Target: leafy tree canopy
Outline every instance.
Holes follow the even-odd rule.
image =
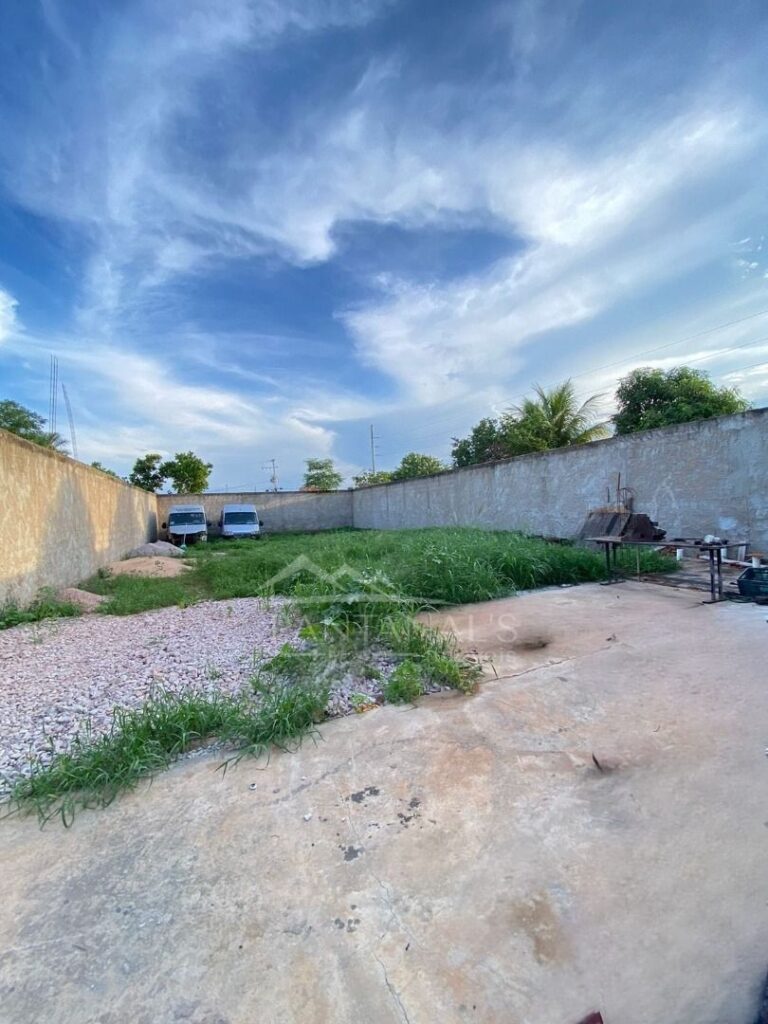
[[[192,451],[175,453],[174,458],[161,464],[158,471],[165,477],[172,481],[174,492],[178,494],[198,494],[206,491],[213,465],[204,461]]]
[[[430,455],[411,452],[404,456],[400,464],[391,474],[393,480],[403,480],[421,477],[440,472],[448,467],[435,457]]]
[[[750,405],[736,389],[716,386],[705,372],[681,366],[666,371],[647,367],[634,370],[620,381],[616,393],[618,411],[613,418],[617,434],[623,435],[637,431],[746,411]]]
[[[323,459],[314,458],[306,460],[307,469],[305,473],[302,490],[323,491],[331,491],[339,488],[343,479],[341,474],[335,469],[333,460],[329,458]]]
[[[162,456],[158,453],[149,453],[137,459],[127,480],[135,486],[151,492],[156,492],[162,489],[166,476],[162,469]]]
[[[375,472],[367,471],[353,478],[354,485],[358,488],[380,484],[390,483],[393,479],[393,475],[391,471],[377,471]]]
[[[34,443],[46,448],[62,451],[65,447],[65,441],[57,432],[45,430],[47,419],[12,400],[2,400],[0,404],[0,429],[4,429]]]
[[[452,453],[454,465],[460,467],[523,454],[590,442],[608,436],[609,432],[605,424],[599,422],[598,411],[600,396],[594,396],[581,403],[577,400],[573,384],[570,380],[548,390],[536,385],[534,397],[526,399],[520,406],[512,408],[496,419],[484,418],[473,428],[468,437],[462,439],[454,438]]]

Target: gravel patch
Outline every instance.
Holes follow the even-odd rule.
[[[180,693],[190,689],[235,694],[243,689],[261,663],[274,656],[285,643],[301,645],[297,627],[287,624],[282,613],[285,602],[277,598],[267,602],[252,598],[194,604],[188,608],[170,607],[126,617],[95,615],[74,619],[55,619],[0,631],[0,792],[6,791],[15,778],[29,773],[34,762],[50,760],[52,752],[64,751],[89,719],[94,734],[109,731],[113,708],[139,708],[157,689]],[[381,702],[381,679],[355,678],[349,673],[334,686],[328,705],[329,716],[346,714],[360,706],[360,694],[367,694],[373,702]],[[386,677],[393,664],[386,656],[373,654],[366,660]]]

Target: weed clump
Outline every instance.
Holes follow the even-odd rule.
[[[135,789],[141,781],[165,769],[183,753],[205,742],[215,741],[234,750],[234,756],[225,765],[247,754],[257,756],[275,747],[288,750],[298,746],[323,718],[329,687],[323,682],[297,681],[291,684],[281,679],[264,677],[254,682],[254,692],[235,697],[213,692],[188,692],[182,695],[160,692],[139,708],[131,710],[115,709],[109,733],[96,736],[88,725],[76,736],[67,752],[53,753],[48,763],[38,764],[30,777],[19,780],[11,791],[10,811],[36,811],[42,823],[59,814],[66,827],[71,823],[78,808],[107,806],[123,791]]]
[[[390,703],[414,703],[422,693],[422,679],[419,667],[414,661],[404,661],[396,667],[385,684],[383,690],[386,701]]]
[[[46,588],[39,592],[37,599],[30,605],[24,608],[19,607],[15,602],[10,602],[0,607],[0,629],[10,628],[20,624],[36,622],[51,618],[80,616],[82,609],[74,603],[58,601],[52,589]]]

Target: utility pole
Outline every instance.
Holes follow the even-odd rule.
[[[49,395],[49,406],[48,427],[51,434],[56,432],[58,390],[58,358],[51,354],[50,360]]]
[[[374,432],[374,426],[370,424],[370,443],[371,465],[371,473],[376,474],[376,464],[375,460],[376,448],[376,436]]]
[[[265,463],[262,468],[265,469],[271,468],[270,482],[272,485],[272,490],[276,493],[279,489],[278,485],[277,464],[276,459],[272,458]]]
[[[78,452],[75,428],[71,405],[67,390],[63,381],[61,383],[62,391],[66,407],[69,424],[72,449],[72,455],[75,460],[78,460]]]

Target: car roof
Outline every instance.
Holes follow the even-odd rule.
[[[175,505],[170,508],[170,513],[179,512],[191,512],[204,511],[204,505]]]
[[[256,512],[256,507],[252,504],[227,504],[222,507],[222,513],[239,511]]]

